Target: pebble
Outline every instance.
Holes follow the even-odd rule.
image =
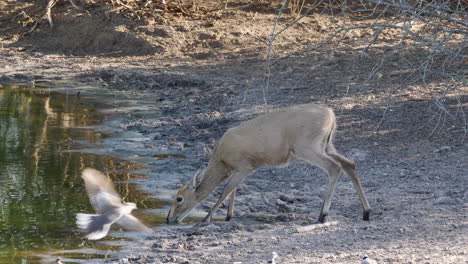
[[[296,198],[288,195],[281,194],[279,197],[279,199],[285,202],[292,203],[296,200]]]
[[[348,154],[350,158],[356,162],[361,162],[367,159],[369,153],[368,151],[364,151],[359,149],[352,149]]]
[[[450,146],[441,146],[441,147],[433,151],[435,153],[449,152],[453,150],[452,149]]]
[[[445,197],[441,197],[436,200],[435,204],[439,205],[443,205],[452,204],[454,203],[454,199],[450,198],[451,197],[443,196]]]
[[[279,199],[278,200],[277,198],[276,203],[278,206],[278,210],[279,212],[283,212],[288,213],[295,212],[295,208],[288,205],[283,201]]]

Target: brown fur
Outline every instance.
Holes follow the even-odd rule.
[[[323,222],[328,212],[331,201],[341,169],[345,171],[351,179],[359,195],[364,211],[364,218],[369,215],[370,207],[358,179],[354,162],[337,153],[332,142],[336,126],[335,116],[332,109],[310,104],[281,109],[242,123],[238,126],[227,130],[217,144],[206,170],[197,172],[188,185],[180,188],[176,194],[180,201],[175,200],[167,218],[168,222],[178,222],[188,215],[190,211],[207,198],[212,191],[224,181],[228,180],[220,198],[204,220],[209,222],[214,212],[228,196],[231,196],[227,218],[230,219],[233,213],[234,196],[238,185],[257,168],[265,165],[282,166],[298,158],[306,161],[327,171],[329,178],[329,185],[319,220]]]

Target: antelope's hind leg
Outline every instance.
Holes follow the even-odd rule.
[[[328,215],[331,204],[331,199],[334,194],[336,187],[341,171],[341,167],[339,163],[329,156],[323,151],[320,149],[309,148],[298,151],[296,155],[300,158],[303,159],[309,163],[322,169],[326,171],[328,175],[329,181],[327,190],[319,217],[318,221],[322,223],[326,222],[326,216]]]
[[[343,169],[350,178],[355,189],[359,197],[363,210],[363,220],[369,221],[371,208],[361,184],[358,176],[356,171],[356,167],[354,162],[337,153],[331,153],[330,156],[338,162],[340,163]]]
[[[318,166],[328,172],[329,181],[327,190],[326,194],[319,217],[318,221],[322,223],[326,222],[326,216],[327,218],[331,205],[331,201],[333,196],[335,192],[336,187],[341,171],[341,169],[339,165],[333,162],[334,161],[326,156],[322,156],[322,164],[326,166]]]
[[[231,192],[230,197],[229,205],[228,207],[227,214],[225,219],[226,221],[230,221],[233,215],[234,211],[234,207],[235,199],[237,188],[235,190]]]

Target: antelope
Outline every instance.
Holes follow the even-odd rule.
[[[329,212],[332,197],[334,193],[341,170],[344,170],[351,180],[358,194],[363,210],[363,220],[369,220],[370,206],[357,175],[355,163],[337,152],[332,142],[336,127],[336,118],[332,109],[312,104],[305,104],[277,110],[244,122],[236,127],[228,129],[215,146],[212,156],[206,168],[198,170],[187,185],[183,186],[177,191],[175,200],[167,216],[167,223],[177,223],[184,219],[195,207],[207,199],[210,193],[225,180],[227,180],[221,195],[216,203],[210,210],[202,222],[210,222],[215,212],[226,198],[230,196],[226,219],[227,222],[233,216],[236,191],[240,183],[249,175],[258,168],[266,165],[283,166],[296,159],[302,159],[326,171],[329,179],[327,191],[318,220],[324,223]]]

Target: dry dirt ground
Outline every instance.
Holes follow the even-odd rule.
[[[246,179],[238,191],[235,216],[232,221],[162,227],[155,229],[155,235],[136,242],[128,257],[108,261],[122,263],[267,263],[273,251],[278,253],[277,263],[360,263],[361,256],[366,254],[381,263],[468,263],[466,219],[467,145],[463,143],[465,120],[460,107],[466,108],[467,90],[462,90],[459,98],[447,96],[446,106],[456,115],[444,115],[431,99],[431,94],[417,82],[393,93],[390,102],[387,95],[397,87],[408,66],[406,54],[395,54],[387,66],[370,79],[368,74],[387,50],[386,44],[396,36],[389,32],[382,35],[382,42],[365,54],[353,43],[366,32],[351,34],[348,41],[329,52],[312,52],[289,57],[272,66],[269,84],[266,88],[265,59],[268,38],[278,11],[270,6],[215,13],[201,20],[172,17],[167,23],[131,21],[102,6],[84,6],[77,8],[64,4],[54,9],[54,28],[50,29],[44,19],[30,35],[17,37],[25,31],[14,16],[22,8],[28,12],[36,11],[25,1],[1,1],[0,9],[0,82],[35,88],[53,85],[60,91],[97,98],[109,104],[111,110],[129,115],[115,127],[124,137],[125,146],[114,146],[115,151],[129,154],[182,153],[186,159],[174,157],[147,166],[151,177],[143,187],[162,197],[164,190],[174,190],[180,186],[179,179],[184,175],[184,182],[201,165],[207,161],[210,150],[226,129],[273,108],[304,103],[317,103],[332,107],[336,112],[339,130],[335,142],[336,148],[357,163],[359,175],[372,207],[371,221],[361,221],[362,212],[357,196],[348,178],[342,174],[328,218],[331,223],[308,232],[297,232],[296,226],[316,224],[328,178],[322,171],[303,162],[296,162],[285,168],[262,168]],[[320,14],[313,14],[276,38],[274,49],[275,55],[300,50],[324,39],[327,32],[342,23],[366,23]],[[206,211],[219,194],[220,188],[199,210]],[[437,90],[441,84],[435,81],[430,84]],[[387,105],[386,117],[381,118]],[[224,207],[217,214],[224,215]]]

